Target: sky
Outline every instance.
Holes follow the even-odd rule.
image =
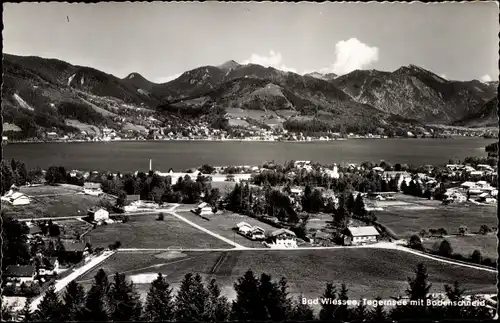
[[[494,2],[438,3],[434,4],[412,3],[270,3],[174,2],[73,4],[52,2],[48,3],[4,3],[3,20],[3,52],[16,55],[55,58],[77,65],[89,66],[122,78],[135,71],[153,82],[162,83],[173,79],[188,70],[207,65],[217,66],[232,59],[242,64],[255,63],[301,74],[313,72],[345,74],[357,69],[371,69],[392,71],[409,64],[420,66],[448,79],[459,80],[479,79],[483,81],[498,80],[498,5]]]

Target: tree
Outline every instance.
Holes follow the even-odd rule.
[[[481,225],[479,232],[480,234],[485,235],[490,232],[491,232],[491,228],[487,225]]]
[[[410,300],[418,301],[421,300],[423,305],[419,305],[413,306],[409,305],[409,313],[417,314],[422,315],[427,312],[427,302],[429,291],[432,285],[433,284],[428,283],[428,276],[426,268],[422,263],[419,263],[415,272],[415,278],[408,278],[408,282],[409,286],[406,291],[406,294],[409,296]],[[419,317],[418,315],[414,317]]]
[[[157,278],[152,282],[149,290],[147,295],[145,307],[144,318],[148,321],[172,321],[174,313],[174,305],[173,301],[172,290],[164,277],[159,273]]]
[[[387,320],[387,314],[384,309],[384,305],[378,305],[382,300],[383,299],[379,296],[375,298],[377,305],[370,311],[369,316],[371,321],[376,322],[382,322]]]
[[[355,205],[355,199],[353,193],[351,192],[348,196],[346,204],[347,209],[349,213],[353,213],[353,212]],[[358,195],[359,197],[359,194]]]
[[[303,299],[303,295],[301,295],[298,299],[293,302],[292,312],[290,318],[291,320],[296,321],[310,321],[314,320],[314,313],[311,307],[302,301]]]
[[[464,294],[465,290],[461,288],[460,289],[460,284],[456,280],[453,285],[454,286],[452,286],[445,284],[444,286],[446,294],[449,300],[453,302],[457,302],[463,299]],[[452,319],[461,318],[461,308],[458,306],[454,306],[452,305],[447,307],[446,312],[446,317]]]
[[[288,296],[288,285],[285,278],[281,279],[278,284],[272,282],[270,275],[262,274],[260,280],[259,287],[259,291],[266,308],[268,317],[272,321],[283,321],[288,319],[291,312],[291,300]]]
[[[319,319],[323,321],[329,321],[335,319],[335,313],[337,306],[338,305],[333,304],[330,302],[326,302],[323,304],[321,304],[321,309],[319,315]],[[332,301],[337,298],[336,291],[336,287],[331,283],[327,283],[325,290],[322,296],[323,299],[331,299]]]
[[[472,262],[479,264],[481,264],[482,260],[482,255],[480,251],[478,250],[474,250],[472,253],[470,258]]]
[[[58,183],[62,183],[66,182],[66,178],[67,176],[66,171],[64,167],[50,166],[46,172],[45,178],[48,184],[51,185]]]
[[[233,301],[232,306],[232,320],[241,321],[261,321],[267,318],[265,305],[259,292],[259,284],[252,271],[250,270],[245,273],[243,277],[240,277],[234,285],[234,288],[236,292],[236,300]]]
[[[203,174],[213,174],[215,172],[215,168],[213,166],[206,164],[205,164],[199,168],[199,171]]]
[[[446,257],[450,257],[452,253],[453,250],[450,243],[446,240],[443,240],[440,245],[439,247],[438,254],[441,256]]]
[[[342,228],[346,226],[348,221],[347,210],[346,210],[344,205],[340,203],[334,214],[334,222],[335,222],[337,226],[342,227]]]
[[[229,320],[230,310],[230,306],[226,297],[221,296],[221,290],[217,284],[215,279],[212,279],[208,285],[207,289],[208,295],[204,318],[208,322],[223,322]]]
[[[109,315],[111,320],[116,321],[131,321],[140,319],[142,310],[142,305],[139,297],[132,282],[128,283],[127,282],[124,274],[116,273],[114,276],[113,282],[110,287],[108,295]]]
[[[56,224],[51,223],[49,226],[49,235],[52,237],[58,237],[60,234],[60,229],[58,225]]]
[[[123,191],[125,190],[120,190],[118,194],[116,195],[118,196],[116,202],[116,206],[119,207],[124,207],[126,203],[127,199],[127,192]]]
[[[409,242],[408,244],[410,248],[418,250],[422,250],[424,249],[423,247],[421,238],[417,235],[415,234],[410,237]]]
[[[107,275],[101,267],[98,271],[94,277],[94,281],[91,287],[86,296],[84,309],[82,315],[83,320],[88,321],[106,321],[108,318],[107,312],[108,306],[108,299],[109,283]]]
[[[403,193],[406,194],[407,190],[408,190],[408,186],[405,180],[403,180],[402,184],[401,182],[401,186],[400,188]]]
[[[364,202],[362,197],[361,194],[358,194],[355,200],[353,208],[353,213],[358,216],[365,216],[366,214],[366,210]]]
[[[208,294],[202,282],[201,276],[197,273],[194,277],[190,272],[184,276],[181,285],[175,299],[175,318],[179,321],[196,321],[202,319],[205,313],[205,305]]]
[[[41,321],[58,322],[63,320],[62,315],[62,307],[63,305],[59,299],[55,291],[54,286],[51,286],[46,292],[43,297],[35,313],[36,320]]]
[[[30,257],[29,248],[27,242],[27,234],[30,232],[27,226],[23,221],[22,223],[14,219],[7,215],[4,209],[1,209],[1,215],[2,221],[1,226],[2,230],[1,234],[2,238],[2,273],[8,265],[28,264]]]
[[[82,312],[85,302],[85,295],[83,287],[75,281],[71,281],[67,286],[64,295],[62,296],[64,303],[62,311],[64,313],[66,321],[78,321],[82,316]]]
[[[66,253],[64,245],[61,240],[60,238],[57,239],[55,253],[60,263],[65,263],[66,261]]]
[[[352,310],[351,315],[351,319],[362,320],[366,319],[369,315],[369,312],[366,305],[364,304],[363,299],[360,299],[358,302],[358,306]]]
[[[85,304],[84,308],[82,312],[82,320],[87,321],[108,321],[108,316],[106,311],[107,307],[107,299],[102,287],[94,284],[86,294]]]
[[[339,292],[338,299],[343,303],[337,306],[336,312],[334,314],[335,319],[344,321],[348,321],[350,319],[350,315],[349,310],[347,305],[348,297],[348,290],[345,284],[341,284],[341,288]]]
[[[217,205],[221,196],[220,192],[218,188],[212,188],[206,198],[206,202],[212,206],[215,207],[217,207]]]

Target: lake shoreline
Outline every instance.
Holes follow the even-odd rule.
[[[29,168],[57,166],[62,165],[71,169],[104,170],[116,172],[126,172],[149,169],[149,162],[151,158],[154,169],[165,169],[184,170],[206,164],[211,165],[260,165],[269,161],[281,163],[293,160],[307,160],[324,164],[361,163],[367,161],[378,163],[383,160],[391,164],[438,165],[446,165],[450,158],[454,160],[472,156],[479,157],[487,157],[485,147],[496,140],[466,137],[450,139],[416,139],[400,138],[375,140],[371,139],[320,141],[288,141],[284,142],[270,141],[227,140],[221,141],[193,140],[118,141],[106,142],[60,142],[9,144],[2,147],[5,160],[16,159],[24,161]]]
[[[475,137],[465,136],[453,136],[451,137],[445,137],[435,138],[429,137],[423,138],[401,137],[384,138],[372,137],[357,137],[343,138],[324,140],[319,139],[303,140],[266,140],[244,139],[165,139],[148,140],[132,139],[127,139],[104,141],[69,140],[39,141],[6,141],[3,145],[28,144],[47,144],[58,143],[62,144],[77,143],[109,143],[132,142],[249,142],[256,143],[254,142],[277,143],[307,143],[330,142],[353,140],[441,140],[468,139],[483,139],[488,140],[492,138],[484,138],[480,136]]]

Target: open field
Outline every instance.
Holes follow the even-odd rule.
[[[211,220],[206,220],[190,212],[176,212],[176,213],[197,224],[209,230],[222,236],[246,247],[263,247],[262,243],[257,241],[253,241],[236,233],[233,229],[236,225],[236,224],[242,221],[254,226],[258,226],[262,228],[267,232],[271,232],[277,229],[268,224],[259,221],[250,217],[230,212],[225,212],[219,215],[211,215],[203,216]]]
[[[423,229],[436,229],[443,228],[447,230],[448,234],[457,233],[460,226],[465,225],[468,227],[470,232],[477,232],[481,225],[485,224],[491,227],[496,227],[497,223],[496,208],[491,206],[463,205],[440,205],[433,209],[419,210],[398,210],[393,208],[380,211],[375,211],[378,221],[385,225],[402,237],[406,237],[414,233],[417,233]]]
[[[101,199],[107,199],[107,197],[100,197],[85,195],[79,192],[75,186],[64,187],[62,186],[41,186],[37,187],[24,187],[19,190],[32,198],[30,205],[13,206],[2,201],[1,205],[6,211],[9,214],[16,218],[20,218],[24,219],[44,217],[59,217],[85,215],[88,209],[97,205]]]
[[[99,246],[106,247],[110,244],[120,240],[122,248],[167,248],[171,247],[194,248],[229,248],[233,247],[224,242],[201,231],[179,220],[168,213],[164,213],[164,221],[157,221],[157,213],[150,214],[132,215],[127,223],[117,223],[99,226],[86,235],[85,239],[90,242],[95,247]]]
[[[402,252],[390,250],[365,249],[299,250],[290,251],[283,250],[265,251],[251,250],[219,252],[150,253],[146,252],[129,253],[119,252],[79,279],[88,287],[99,268],[103,268],[110,275],[116,272],[124,272],[134,282],[141,293],[146,293],[150,282],[161,271],[175,290],[185,274],[189,272],[198,273],[206,280],[216,278],[224,294],[230,298],[236,297],[232,284],[250,268],[258,277],[262,273],[270,273],[275,280],[283,276],[287,278],[291,294],[295,296],[302,292],[305,297],[315,298],[320,296],[329,280],[336,284],[346,283],[349,290],[349,298],[374,298],[378,296],[385,298],[404,294],[407,284],[407,277],[413,277],[416,266],[420,262],[426,265],[429,275],[429,281],[433,283],[431,292],[443,292],[443,284],[451,284],[456,280],[460,281],[469,293],[493,293],[496,289],[496,279],[495,274],[438,262]]]
[[[454,253],[460,254],[466,257],[470,256],[474,250],[479,250],[484,258],[490,258],[494,260],[498,258],[497,239],[496,234],[489,234],[487,235],[455,236],[447,237],[446,240],[450,243]],[[427,239],[423,241],[424,247],[433,250],[437,250],[440,244],[444,239]]]
[[[64,184],[66,185],[58,185],[54,186],[50,185],[45,185],[26,187],[21,187],[19,191],[29,196],[34,196],[57,195],[63,195],[73,193],[78,193],[82,191],[82,187],[74,185]]]

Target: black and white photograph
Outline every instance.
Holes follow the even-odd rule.
[[[495,1],[445,2],[165,2],[29,2],[3,3],[1,187],[1,320],[15,322],[239,322],[332,321],[345,322],[473,320],[497,319],[498,203],[498,166],[499,4]]]

